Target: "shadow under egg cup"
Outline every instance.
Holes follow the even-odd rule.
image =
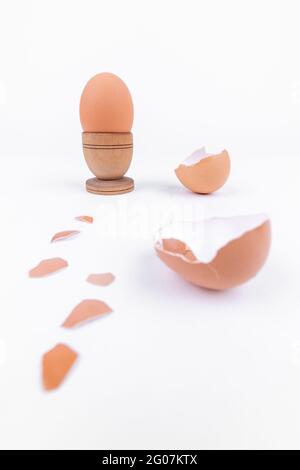
[[[90,170],[96,177],[86,180],[86,190],[91,193],[102,195],[113,195],[126,193],[134,190],[134,179],[124,176],[128,169],[131,163],[133,152],[133,137],[131,132],[118,133],[82,132],[82,138],[83,152],[87,164]]]

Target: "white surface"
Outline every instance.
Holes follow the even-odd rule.
[[[199,149],[196,150],[182,162],[182,165],[189,166],[191,166],[208,157],[212,155],[211,154],[207,152],[204,146]]]
[[[298,1],[207,1],[168,1],[2,2],[0,20],[1,73],[0,100],[1,175],[0,198],[2,221],[1,242],[0,367],[0,448],[263,448],[300,447],[299,184],[299,149],[300,87]],[[167,269],[154,254],[152,236],[157,226],[179,216],[220,216],[254,212],[268,212],[273,225],[273,241],[269,261],[256,279],[238,289],[217,294],[191,286]],[[134,129],[136,157],[128,174],[136,179],[135,193],[106,199],[85,193],[84,181],[89,175],[81,153],[78,103],[81,90],[90,75],[106,69],[121,75],[132,91],[136,112]],[[212,196],[197,196],[186,191],[177,180],[172,169],[202,143],[212,150],[227,148],[232,158],[232,173],[225,187]],[[42,353],[63,339],[80,353],[80,361],[61,388],[53,393],[43,393],[40,382],[40,362]],[[74,331],[63,331],[59,326],[76,303],[85,297],[100,297],[114,309],[113,315]],[[67,258],[71,267],[46,279],[27,279],[27,271],[41,259],[53,255]],[[116,281],[110,286],[101,288],[85,283],[86,274],[99,271],[116,273]],[[50,245],[49,240],[57,230],[81,228],[83,234],[75,239]],[[96,217],[92,226],[72,220],[81,213]]]

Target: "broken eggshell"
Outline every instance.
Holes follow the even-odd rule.
[[[57,233],[52,237],[51,242],[51,243],[69,239],[79,234],[81,232],[77,230],[65,230],[67,231],[62,231]]]
[[[254,215],[230,217],[224,218],[218,217],[206,219],[195,223],[191,222],[175,223],[167,225],[160,230],[155,245],[156,253],[167,266],[188,281],[205,288],[217,290],[232,288],[244,283],[256,275],[265,263],[269,252],[271,241],[271,226],[268,217],[262,213]]]
[[[196,151],[181,163],[175,171],[178,178],[185,187],[193,192],[203,194],[208,194],[217,190],[223,186],[227,180],[230,172],[230,158],[228,152],[225,150],[218,154],[213,154],[207,153],[204,146]]]
[[[57,388],[63,381],[77,359],[78,355],[76,352],[67,345],[60,343],[53,348],[44,354],[42,360],[42,378],[44,389],[49,391]]]
[[[86,215],[82,215],[80,216],[76,216],[75,219],[76,220],[78,221],[87,223],[92,224],[93,222],[93,217]]]
[[[115,276],[111,273],[94,273],[96,274],[91,274],[87,277],[86,281],[92,284],[99,286],[105,286],[109,285],[115,280]]]
[[[98,318],[102,317],[107,314],[112,312],[112,309],[104,302],[100,300],[96,299],[85,299],[78,304],[74,308],[70,314],[66,319],[62,325],[62,327],[67,328],[73,328],[82,325]]]
[[[61,270],[66,267],[68,266],[68,262],[66,260],[56,257],[58,258],[51,258],[42,260],[41,262],[29,271],[29,277],[33,278],[37,278],[46,276],[54,273]]]

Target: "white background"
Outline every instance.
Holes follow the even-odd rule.
[[[0,395],[0,448],[20,448],[177,449],[184,448],[300,448],[299,169],[300,75],[299,46],[299,2],[290,0],[116,1],[0,1],[0,202],[1,206]],[[166,268],[153,251],[153,233],[163,220],[188,214],[227,215],[264,211],[270,215],[273,228],[273,242],[269,260],[256,279],[232,291],[214,293],[191,286]],[[131,90],[135,106],[134,128],[135,154],[129,173],[136,180],[136,192],[110,199],[85,193],[84,183],[89,174],[82,155],[78,105],[83,85],[93,74],[110,70],[123,78]],[[212,152],[226,148],[232,157],[232,173],[225,187],[211,197],[192,195],[181,186],[173,172],[179,162],[204,143]],[[61,388],[51,394],[43,392],[40,379],[40,356],[58,341],[65,341],[80,353],[80,360]],[[63,331],[59,326],[77,302],[86,297],[103,299],[114,309],[112,316],[73,331]],[[27,271],[42,259],[51,256],[65,256],[71,266],[62,273],[40,280],[27,279]],[[86,274],[109,271],[116,273],[116,283],[103,289],[85,283]],[[50,246],[49,240],[57,230],[81,228],[81,236],[71,241]],[[95,225],[89,226],[73,221],[74,216],[82,214],[95,216]]]

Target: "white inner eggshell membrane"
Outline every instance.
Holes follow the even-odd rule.
[[[264,214],[256,214],[254,215],[249,215],[229,217],[218,217],[210,218],[195,222],[175,222],[162,227],[159,231],[156,238],[156,244],[159,249],[163,250],[162,240],[171,238],[179,240],[185,243],[188,248],[193,252],[198,261],[189,261],[192,263],[202,262],[203,263],[209,263],[214,259],[220,249],[226,245],[231,241],[239,238],[247,232],[252,230],[263,224],[269,218]],[[183,256],[175,253],[168,252],[176,256]]]
[[[195,151],[180,164],[187,166],[191,166],[208,157],[213,156],[213,154],[209,153],[206,152],[206,150],[205,146],[204,146],[199,149]]]

